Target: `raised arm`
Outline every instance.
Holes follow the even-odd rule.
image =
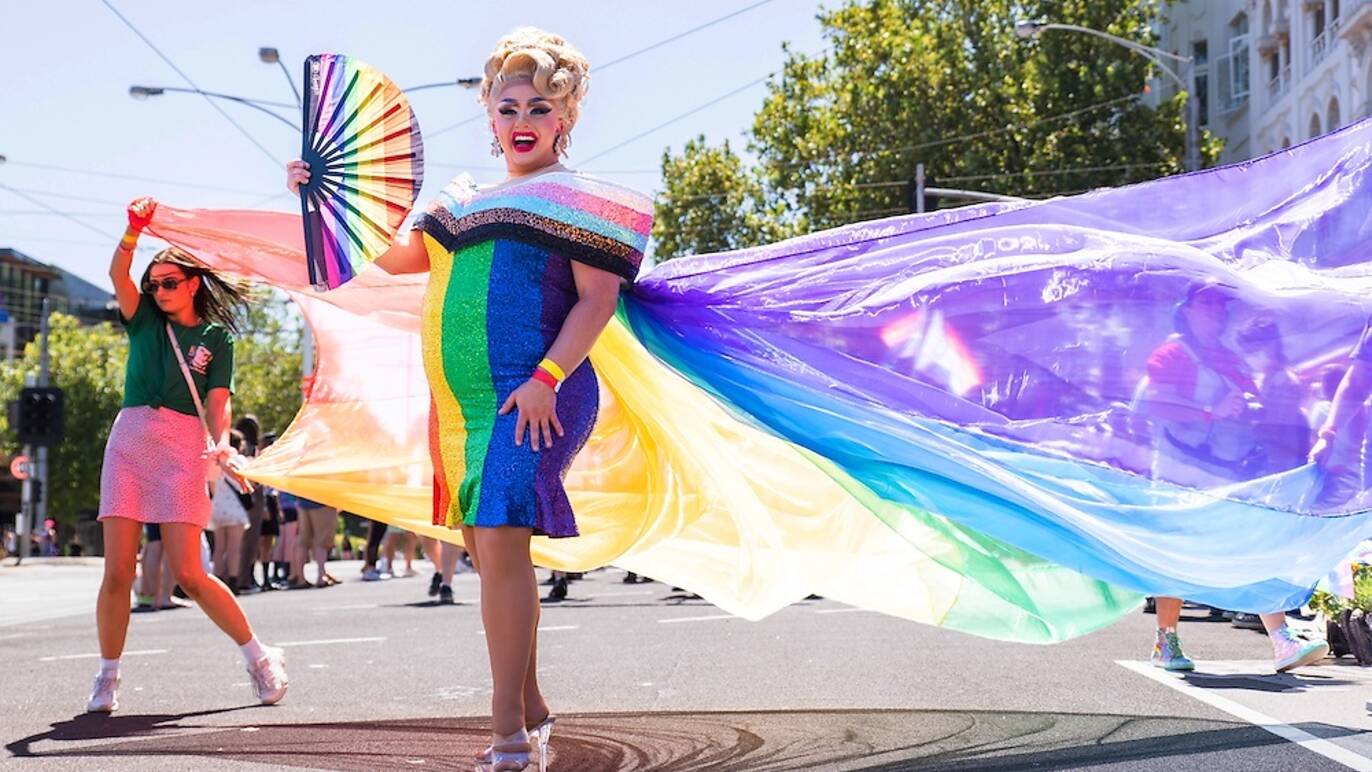
[[[1318,431],[1316,440],[1309,454],[1311,462],[1322,463],[1327,459],[1332,448],[1334,438],[1372,393],[1372,362],[1353,358],[1336,391],[1328,416]]]
[[[120,312],[124,320],[132,319],[137,310],[141,298],[140,291],[130,274],[134,251],[140,234],[150,221],[157,204],[152,198],[143,197],[134,200],[128,207],[128,226],[124,235],[114,251],[109,270]]]
[[[376,265],[388,273],[395,275],[403,274],[424,273],[430,270],[428,255],[421,236],[417,234],[402,234],[387,250],[375,260]],[[298,196],[300,186],[307,183],[311,177],[308,164],[302,160],[297,159],[289,162],[286,166],[288,190]]]

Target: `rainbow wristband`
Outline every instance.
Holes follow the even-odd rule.
[[[555,361],[545,357],[537,366],[536,368],[545,370],[559,382],[566,380],[566,373]]]

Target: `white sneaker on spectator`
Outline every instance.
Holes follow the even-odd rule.
[[[87,712],[112,712],[118,708],[118,701],[117,697],[121,679],[117,676],[100,674],[96,677],[87,706]]]
[[[1288,627],[1284,626],[1270,634],[1274,652],[1274,666],[1277,672],[1285,672],[1300,667],[1312,664],[1324,659],[1329,652],[1328,643],[1322,640],[1308,641],[1298,638]]]
[[[286,695],[288,679],[284,669],[284,651],[275,647],[264,647],[265,655],[260,659],[246,668],[251,678],[256,696],[263,705],[274,705]]]

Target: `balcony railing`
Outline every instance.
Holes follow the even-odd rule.
[[[1330,30],[1325,30],[1318,35],[1312,40],[1310,52],[1310,66],[1312,70],[1324,59],[1328,51],[1328,45],[1330,37]]]
[[[1268,106],[1276,104],[1289,88],[1291,79],[1291,67],[1289,64],[1282,68],[1279,74],[1271,79],[1268,83]]]

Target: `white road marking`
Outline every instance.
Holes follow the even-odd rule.
[[[541,626],[536,629],[540,632],[574,630],[579,628],[579,625],[563,625],[559,626]],[[484,629],[475,632],[479,635],[484,635],[486,634]]]
[[[318,613],[337,611],[370,609],[379,607],[379,604],[371,603],[361,603],[357,604],[349,604],[333,606],[315,607],[311,611]]]
[[[99,658],[101,653],[89,653],[42,657],[38,660],[41,662],[64,661],[69,660]],[[122,657],[162,654],[168,653],[167,649],[155,649],[149,650],[124,651]]]
[[[658,622],[664,624],[693,622],[734,619],[734,615],[729,615],[717,615],[690,617],[659,619]]]
[[[355,638],[348,638],[328,639],[301,641],[273,643],[269,645],[280,647],[293,647],[317,645],[325,645],[370,642],[379,642],[387,639],[384,637],[359,637]]]
[[[1115,661],[1119,665],[1236,717],[1286,740],[1352,769],[1372,772],[1372,760],[1327,740],[1318,737],[1212,692],[1192,686],[1185,681],[1147,663],[1130,661]]]

